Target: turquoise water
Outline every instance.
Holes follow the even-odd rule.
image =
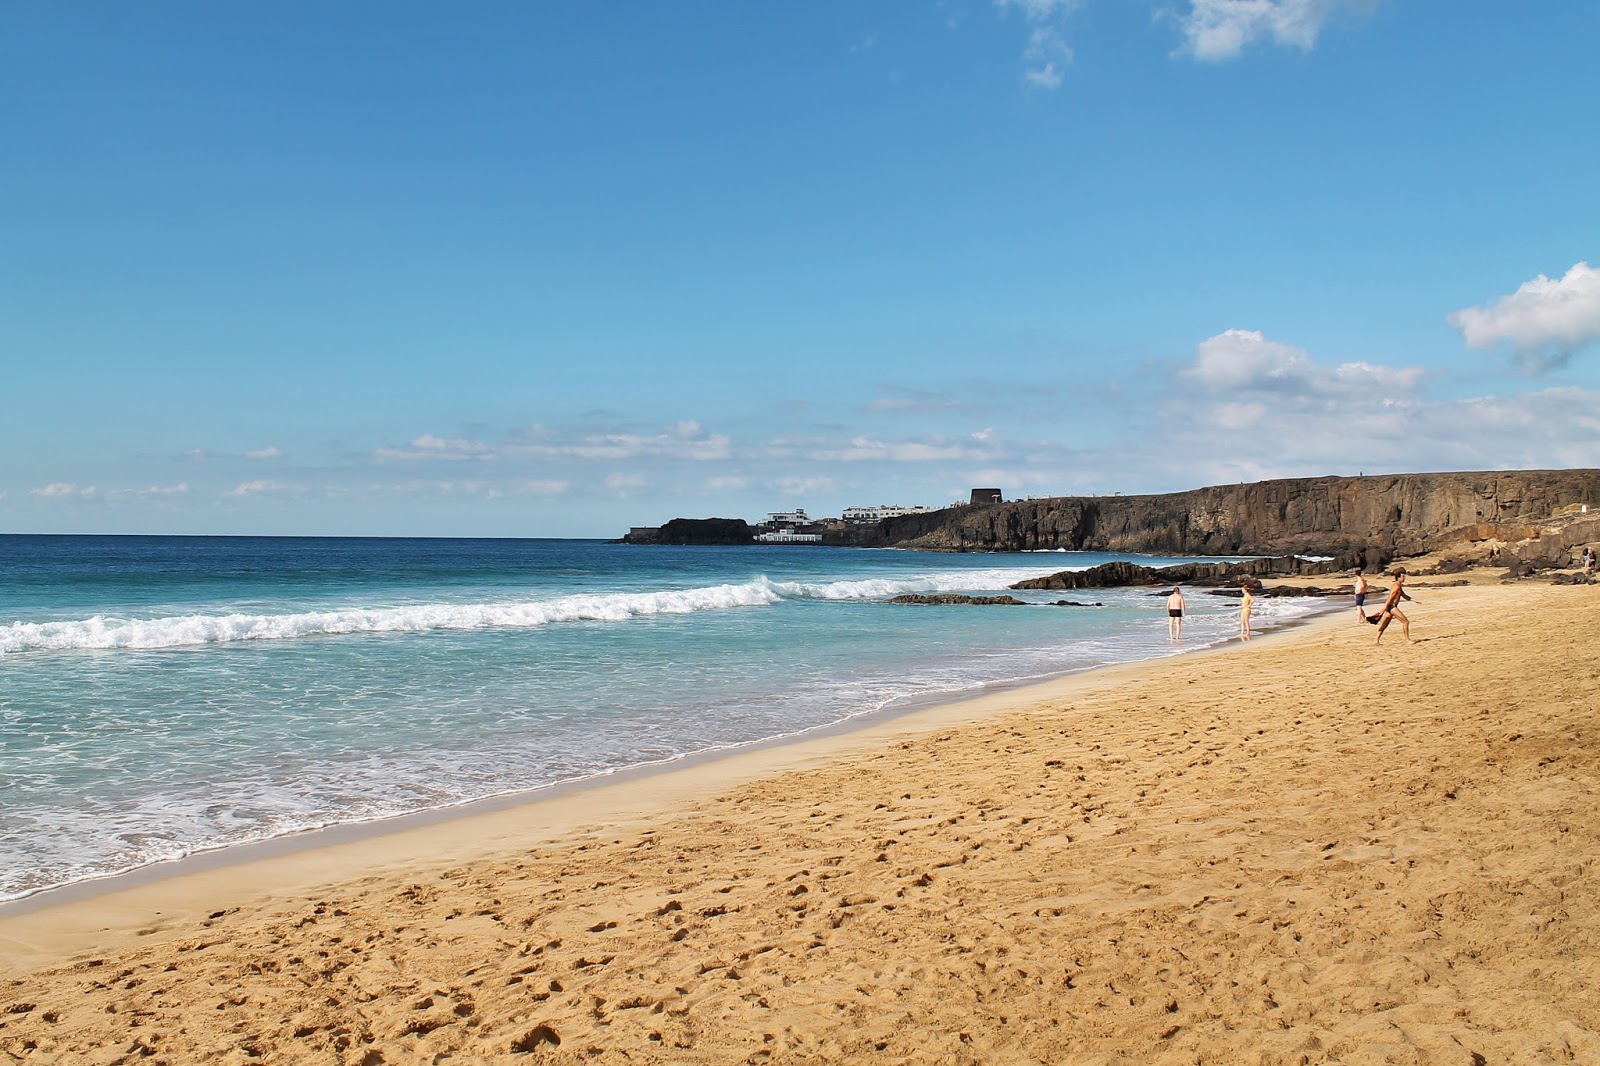
[[[1016,579],[1128,557],[1091,554],[956,555],[789,546],[726,548],[639,547],[592,541],[0,536],[0,900],[194,853],[318,827],[433,809],[805,731],[903,703],[1201,647],[1236,630],[1236,602],[1194,594],[1182,645],[1168,642],[1163,601],[1144,590],[1014,594],[1041,604],[1060,598],[1102,602],[1103,607],[912,607],[885,602],[901,592],[1001,593]],[[1258,604],[1259,625],[1266,629],[1317,609],[1315,601],[1267,600]]]

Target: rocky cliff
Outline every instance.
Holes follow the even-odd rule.
[[[1392,559],[1433,551],[1457,541],[1515,541],[1539,536],[1545,522],[1585,505],[1600,511],[1600,469],[1419,474],[1289,479],[1213,487],[1160,495],[1033,499],[986,506],[964,506],[885,520],[851,538],[861,545],[957,551],[1084,550],[1183,555],[1262,555],[1305,554],[1333,556],[1342,565],[1380,566]]]

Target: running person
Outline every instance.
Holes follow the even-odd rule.
[[[1395,617],[1402,622],[1404,638],[1410,642],[1408,617],[1398,607],[1400,600],[1411,600],[1404,590],[1404,583],[1406,575],[1404,568],[1396,568],[1395,579],[1384,605],[1378,616],[1378,635],[1376,643],[1380,643],[1383,634],[1389,624]]]

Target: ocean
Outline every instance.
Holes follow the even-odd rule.
[[[574,540],[6,536],[0,547],[0,901],[224,847],[325,827],[433,810],[804,732],[877,712],[1106,665],[1199,649],[1236,633],[1237,601],[1192,593],[1182,644],[1168,642],[1164,602],[1147,589],[1013,594],[1035,607],[909,606],[886,602],[906,592],[1002,593],[1017,579],[1132,557],[1084,553],[963,555],[800,546],[666,547]],[[1265,630],[1324,608],[1314,599],[1258,600],[1257,627]],[[1045,606],[1062,597],[1102,606]],[[1138,557],[1147,566],[1187,561]]]

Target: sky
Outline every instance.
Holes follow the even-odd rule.
[[[1600,0],[1514,5],[1492,0],[909,0],[804,3],[692,2],[62,2],[0,0],[0,532],[605,537],[680,516],[748,518],[801,506],[817,517],[865,504],[943,506],[985,486],[1015,497],[1160,492],[1279,477],[1600,465]]]

